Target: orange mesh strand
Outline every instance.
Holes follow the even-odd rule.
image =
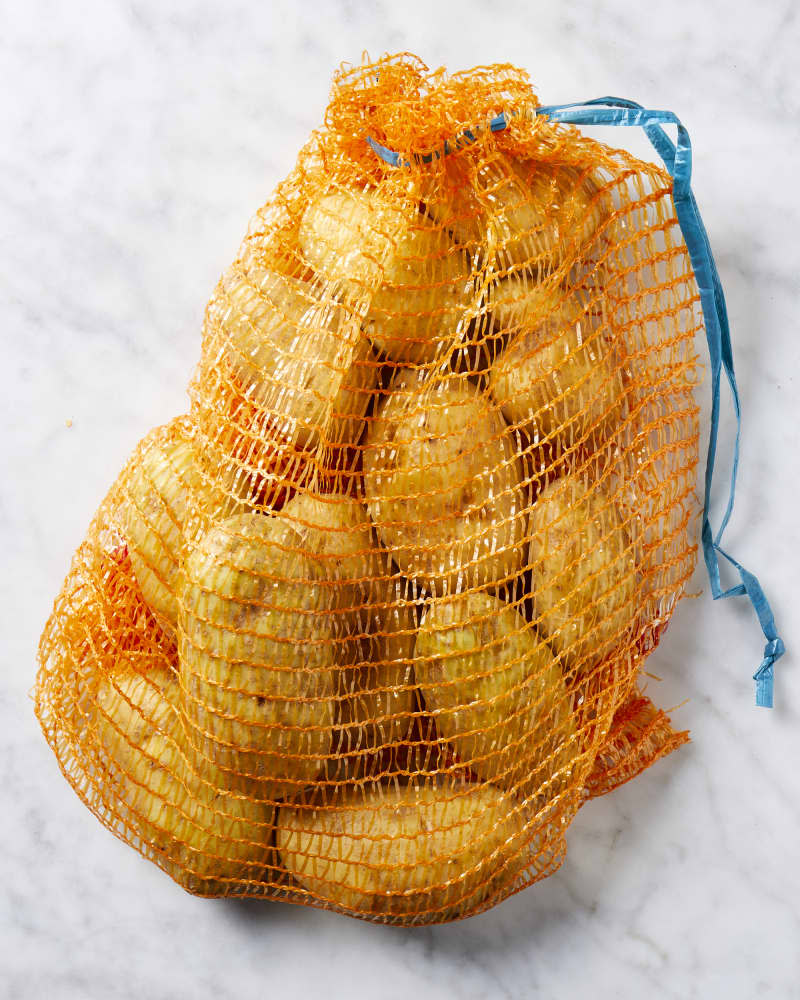
[[[338,71],[323,125],[300,152],[296,166],[252,220],[239,254],[217,284],[206,311],[199,362],[189,388],[190,412],[147,435],[124,468],[89,527],[41,637],[36,713],[67,780],[105,825],[197,895],[256,896],[324,907],[378,922],[411,925],[454,920],[477,913],[555,871],[565,858],[565,831],[585,798],[610,791],[686,740],[636,689],[637,678],[682,595],[696,558],[698,432],[696,335],[702,328],[697,290],[663,170],[535,116],[537,101],[524,71],[498,64],[450,76],[405,53]],[[391,167],[369,148],[368,136],[398,153],[407,166]],[[469,129],[476,140],[423,162]],[[486,124],[501,111],[513,112],[507,129],[493,134]]]
[[[606,794],[635,777],[658,760],[671,753],[689,741],[688,731],[674,731],[669,718],[662,710],[656,708],[650,699],[637,690],[628,699],[616,713],[606,742],[597,757],[592,771],[587,780],[586,788],[590,798]]]

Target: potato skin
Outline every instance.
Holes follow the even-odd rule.
[[[364,326],[377,351],[396,363],[423,364],[431,362],[460,339],[460,328],[474,295],[469,260],[442,227],[414,211],[391,206],[375,192],[339,191],[324,196],[307,208],[301,225],[299,239],[304,255],[319,275],[334,283],[349,300],[369,294],[369,308]]]
[[[497,586],[517,575],[523,564],[522,542],[526,532],[528,495],[522,463],[507,425],[493,403],[466,380],[454,377],[427,380],[420,371],[400,370],[369,429],[364,450],[364,478],[367,507],[381,537],[401,571],[433,594],[456,593],[474,586]]]
[[[398,787],[369,784],[344,790],[327,806],[314,803],[282,806],[277,817],[277,846],[283,866],[316,898],[335,904],[355,916],[382,921],[422,924],[446,921],[462,916],[509,889],[530,862],[522,809],[496,787],[482,784],[448,784],[432,781]]]
[[[334,753],[351,753],[399,742],[409,733],[415,706],[412,660],[416,633],[415,615],[385,551],[377,546],[370,519],[364,504],[356,498],[334,494],[322,496],[299,494],[287,504],[284,513],[293,524],[303,547],[325,564],[327,577],[337,580],[337,660],[341,668],[338,674],[336,719],[337,731],[333,738]]]
[[[588,674],[604,659],[622,648],[635,629],[639,604],[636,542],[631,542],[614,500],[606,495],[602,482],[595,484],[590,490],[576,474],[570,474],[549,485],[532,506],[530,514],[530,560],[534,606],[541,627],[551,645],[562,657],[566,666],[580,674]]]
[[[368,603],[374,580],[379,568],[371,522],[364,504],[357,498],[339,494],[316,494],[309,491],[297,494],[284,508],[283,515],[297,539],[298,546],[311,555],[320,566],[325,577],[335,582],[336,634],[342,639],[358,635],[367,629],[362,609]]]
[[[498,282],[492,289],[492,316],[497,333],[509,337],[508,347],[494,360],[489,373],[490,390],[510,424],[524,428],[534,444],[546,443],[554,454],[561,454],[578,444],[599,444],[620,419],[624,397],[624,389],[612,346],[606,342],[600,329],[602,321],[598,305],[590,303],[584,291],[576,288],[566,293],[561,289],[529,284],[517,276]]]
[[[539,278],[551,273],[573,256],[590,254],[599,229],[610,213],[610,199],[600,191],[594,178],[570,165],[500,155],[481,165],[475,177],[459,177],[447,187],[438,187],[425,202],[428,213],[448,228],[457,240],[474,252],[489,253],[500,271],[522,269]]]
[[[225,895],[237,890],[237,883],[263,881],[274,862],[271,838],[275,807],[258,799],[256,789],[243,787],[237,794],[229,787],[226,776],[206,763],[189,761],[178,708],[179,686],[176,674],[161,668],[142,674],[127,672],[105,678],[98,689],[95,730],[103,750],[116,766],[111,773],[124,806],[119,811],[127,829],[156,851],[158,859],[169,875],[190,892],[203,895]]]
[[[271,516],[252,514],[227,519],[203,536],[188,553],[182,582],[179,655],[189,735],[199,751],[220,767],[263,781],[267,797],[292,796],[317,776],[330,749],[334,713],[335,669],[333,622],[334,590],[325,580],[323,567],[307,553],[292,523],[282,514]]]
[[[423,617],[415,650],[415,671],[428,711],[433,714],[439,733],[452,744],[462,763],[483,779],[515,791],[526,799],[537,796],[539,808],[554,797],[569,779],[579,751],[570,701],[559,665],[550,650],[513,606],[481,590],[463,596],[433,601]]]
[[[131,563],[144,599],[169,632],[176,628],[179,612],[176,591],[181,555],[188,531],[216,516],[226,516],[245,509],[244,502],[215,483],[201,471],[193,443],[183,425],[177,420],[146,444],[139,461],[130,468],[123,487],[126,494],[124,527]]]
[[[327,193],[308,205],[303,215],[298,232],[298,243],[304,258],[317,274],[330,282],[346,297],[357,298],[365,294],[371,294],[382,278],[384,263],[394,252],[394,245],[410,228],[417,214],[413,206],[393,203],[376,192],[339,189]]]
[[[210,305],[206,321],[215,331],[227,362],[235,374],[243,395],[267,413],[276,433],[294,447],[312,452],[321,442],[334,447],[357,444],[364,430],[364,415],[378,381],[379,367],[373,352],[355,317],[314,285],[269,269],[250,253],[227,270]]]
[[[413,724],[416,702],[413,657],[416,634],[416,621],[412,606],[402,598],[396,598],[387,590],[385,608],[377,604],[367,608],[370,621],[370,632],[357,640],[352,662],[340,671],[336,719],[337,731],[334,737],[334,753],[355,754],[398,745],[407,738]]]

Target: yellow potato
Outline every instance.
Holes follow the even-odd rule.
[[[497,332],[509,336],[509,345],[494,361],[489,372],[490,390],[509,423],[525,428],[534,444],[547,443],[559,454],[575,445],[603,437],[620,417],[624,393],[619,367],[615,363],[613,347],[604,339],[600,307],[589,303],[580,289],[569,292],[529,284],[516,277],[499,281],[492,291],[492,315]]]
[[[415,618],[385,552],[377,548],[367,510],[358,499],[338,495],[320,496],[299,494],[285,506],[284,515],[292,521],[303,546],[327,567],[326,575],[337,580],[337,635],[348,640],[337,644],[340,670],[337,691],[337,733],[332,741],[335,753],[346,753],[398,742],[406,736],[413,720],[414,698],[412,660],[415,637]]]
[[[298,243],[304,258],[319,275],[338,286],[343,293],[357,298],[364,294],[371,294],[382,279],[384,262],[394,254],[396,244],[409,231],[418,213],[413,205],[394,204],[376,192],[343,189],[327,193],[307,206],[298,230]]]
[[[209,307],[207,321],[219,331],[222,349],[241,386],[244,395],[267,413],[275,431],[292,445],[310,451],[323,442],[335,446],[357,443],[364,429],[364,415],[378,381],[379,367],[373,352],[357,321],[333,300],[322,295],[316,286],[265,268],[251,254],[229,269]]]
[[[553,798],[568,780],[579,751],[570,701],[558,662],[517,610],[497,597],[478,591],[464,596],[433,601],[423,618],[415,651],[415,673],[428,710],[433,714],[439,733],[452,744],[462,763],[481,778],[516,791],[526,798],[536,794],[539,806]]]
[[[635,545],[629,538],[614,500],[606,495],[602,482],[593,484],[591,490],[573,473],[549,485],[532,505],[530,515],[530,560],[533,599],[541,630],[569,668],[588,675],[605,657],[621,650],[633,634],[638,613],[639,599]]]
[[[261,780],[271,797],[291,796],[318,775],[331,746],[335,692],[334,589],[325,579],[323,567],[305,551],[293,523],[283,515],[249,514],[227,519],[202,537],[187,555],[180,602],[179,656],[190,738],[216,765]]]
[[[398,598],[387,588],[385,607],[375,603],[367,608],[370,632],[358,640],[353,664],[340,672],[337,718],[338,733],[334,738],[335,752],[347,754],[393,746],[406,739],[413,723],[416,706],[414,683],[413,654],[416,637],[416,623],[412,606],[402,598]]]
[[[300,229],[299,240],[305,257],[319,275],[336,284],[348,299],[370,296],[365,328],[376,349],[395,362],[419,364],[431,362],[445,350],[450,350],[460,337],[473,296],[469,259],[462,249],[454,246],[448,232],[415,211],[393,206],[375,192],[339,191],[325,196],[307,208]]]
[[[495,255],[495,264],[502,269],[523,268],[540,277],[559,268],[568,258],[588,256],[599,229],[609,215],[611,203],[592,177],[572,166],[542,161],[516,159],[501,154],[496,159],[481,164],[474,178],[451,175],[451,184],[438,186],[425,203],[429,214],[449,229],[457,240],[475,252],[482,246]]]
[[[201,472],[193,442],[177,421],[170,436],[157,437],[148,444],[137,465],[132,467],[126,480],[125,531],[131,563],[143,597],[162,623],[171,631],[176,627],[178,616],[176,589],[181,554],[187,535],[216,517],[223,517],[244,509],[244,504]]]
[[[281,807],[277,821],[277,845],[283,865],[309,892],[356,915],[391,922],[393,917],[402,917],[404,923],[434,923],[457,918],[501,894],[505,894],[532,859],[527,851],[524,824],[519,806],[492,785],[447,785],[432,781],[403,787],[368,784],[343,790],[329,806],[313,803]]]
[[[223,773],[205,764],[199,771],[186,756],[185,737],[178,710],[179,687],[176,676],[169,670],[159,668],[144,675],[130,672],[107,677],[100,685],[97,698],[96,731],[101,744],[119,772],[112,771],[123,806],[120,815],[129,833],[153,849],[158,859],[172,877],[192,893],[223,896],[244,883],[263,880],[274,859],[270,845],[275,807],[254,797],[254,790],[243,787],[239,794],[231,790]]]
[[[523,483],[523,468],[507,425],[487,394],[481,394],[470,382],[455,377],[425,381],[421,372],[400,371],[369,428],[364,449],[364,477],[367,506],[382,538],[402,573],[435,594],[461,592],[473,586],[498,586],[521,571],[523,558],[522,545],[527,523],[527,490]]]
[[[378,571],[378,554],[375,548],[371,522],[364,504],[356,498],[338,494],[316,494],[309,492],[297,494],[284,508],[283,514],[296,535],[299,547],[311,555],[320,564],[326,577],[335,581],[337,614],[335,618],[337,635],[342,638],[356,636],[368,629],[363,610],[368,602],[374,579]]]

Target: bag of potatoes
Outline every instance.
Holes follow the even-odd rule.
[[[540,115],[525,73],[504,67],[448,77],[404,56],[338,72],[323,127],[301,152],[296,167],[254,218],[237,258],[221,277],[208,305],[188,413],[147,435],[114,483],[78,551],[42,637],[35,705],[39,720],[67,779],[101,821],[195,894],[265,897],[321,906],[383,923],[416,924],[468,917],[556,870],[565,855],[565,831],[583,801],[631,777],[684,740],[635,686],[694,568],[698,431],[696,334],[703,326],[694,274],[664,171]]]

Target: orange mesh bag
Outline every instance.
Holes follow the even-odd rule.
[[[501,65],[450,76],[403,55],[337,73],[323,128],[313,134],[289,176],[254,217],[237,258],[223,274],[208,305],[189,412],[150,434],[137,448],[89,526],[41,639],[35,710],[66,778],[101,821],[193,893],[267,897],[325,907],[375,921],[410,925],[450,920],[479,912],[557,869],[565,855],[565,831],[583,802],[633,776],[686,739],[636,690],[637,677],[683,592],[696,560],[698,431],[696,334],[703,329],[700,295],[666,171],[593,141],[540,108],[524,72]]]

